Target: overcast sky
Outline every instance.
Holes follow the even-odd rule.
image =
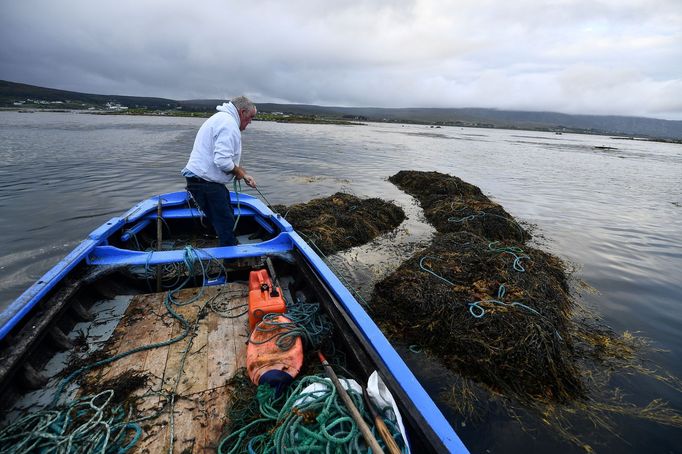
[[[257,102],[277,102],[353,106],[403,107],[485,107],[522,110],[546,110],[570,113],[635,115],[682,120],[682,0],[340,0],[205,1],[155,0],[0,0],[0,79],[90,93],[165,97],[175,99],[222,98],[245,93]]]

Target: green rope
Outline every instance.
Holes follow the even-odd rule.
[[[302,336],[307,350],[317,350],[321,346],[323,342],[332,332],[333,326],[326,314],[321,311],[319,303],[303,303],[297,299],[292,303],[287,306],[286,317],[300,326],[303,332]]]
[[[260,191],[258,187],[255,187],[256,190],[262,198],[268,208],[274,213],[275,211],[272,206],[267,199],[264,194]],[[284,217],[286,218],[286,214]]]
[[[238,214],[233,227],[233,232],[235,232],[240,219],[241,215],[240,203],[239,194],[241,190],[241,182],[235,179],[233,179],[233,189],[236,196],[237,202],[237,204]]]
[[[269,313],[264,315],[261,322],[254,328],[254,332],[275,334],[262,341],[255,341],[250,335],[249,342],[256,345],[264,344],[275,339],[275,343],[281,351],[286,351],[293,347],[298,337],[302,338],[308,350],[315,350],[319,348],[324,340],[331,332],[333,327],[327,316],[320,311],[320,305],[316,303],[302,303],[297,300],[287,306],[287,310],[283,315],[291,321],[287,322],[277,320],[279,313]]]
[[[481,304],[490,303],[504,306],[515,307],[519,307],[528,311],[536,315],[541,316],[539,312],[532,308],[520,302],[513,302],[509,303],[501,301],[506,291],[504,284],[501,284],[498,289],[497,299],[480,300],[471,303],[467,303],[471,315],[476,318],[481,318],[485,316],[486,312],[485,308],[482,307]],[[424,266],[424,260],[429,259],[434,259],[437,257],[425,256],[420,259],[419,265],[421,269],[431,274],[450,285],[455,286],[455,283],[436,273],[430,269]]]
[[[327,379],[317,375],[309,375],[295,381],[285,394],[277,398],[273,389],[267,385],[260,386],[256,395],[259,405],[261,417],[231,432],[222,439],[218,447],[218,454],[227,454],[240,452],[259,453],[295,453],[368,452],[369,450],[360,431],[339,396],[333,384]],[[382,409],[382,416],[393,437],[401,448],[401,452],[407,452],[393,412]],[[372,418],[366,412],[362,395],[349,388],[348,393],[365,420],[372,429],[379,443],[385,448],[374,427]],[[303,393],[304,388],[316,383],[322,385],[320,390]]]
[[[297,324],[293,322],[280,321],[276,319],[282,314],[276,313],[268,313],[263,316],[262,321],[257,324],[249,338],[248,342],[255,345],[259,345],[267,343],[274,339],[278,348],[283,351],[287,351],[293,347],[297,338],[305,334],[305,331]],[[261,341],[257,341],[253,339],[253,333],[275,333],[267,339]]]
[[[481,218],[487,216],[499,218],[504,220],[515,226],[518,229],[522,239],[526,237],[523,228],[515,220],[508,217],[503,216],[492,213],[481,211],[476,211],[475,213],[462,217],[458,217],[452,216],[447,219],[448,222],[459,223],[464,223],[472,220],[477,218]],[[464,207],[454,211],[456,212],[464,210],[469,207]]]
[[[73,401],[61,408],[48,408],[28,414],[0,431],[0,454],[33,452],[52,453],[124,453],[130,450],[142,436],[142,429],[137,422],[129,421],[122,405],[110,406],[114,394],[113,390],[106,390],[96,395],[83,397]]]
[[[498,241],[494,241],[489,244],[488,247],[491,252],[511,254],[514,258],[513,269],[519,272],[525,272],[525,269],[521,263],[521,259],[530,259],[529,255],[526,255],[522,248],[513,246],[509,246],[495,247],[496,244],[501,243]]]

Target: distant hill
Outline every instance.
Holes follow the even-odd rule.
[[[110,95],[91,94],[67,91],[5,81],[0,81],[0,107],[15,107],[14,102],[25,102],[29,99],[35,101],[45,101],[49,103],[61,102],[64,107],[74,108],[93,107],[102,107],[109,103],[117,103],[123,106],[156,109],[173,109],[179,106],[177,101],[163,98],[141,97]],[[50,107],[56,107],[60,104],[50,104]]]
[[[682,121],[675,121],[638,117],[617,116],[573,115],[551,112],[510,111],[478,108],[375,108],[343,107],[290,104],[258,103],[259,112],[278,112],[297,115],[341,119],[459,126],[576,132],[682,140]],[[43,104],[36,107],[90,108],[104,108],[107,103],[116,103],[124,107],[158,110],[180,110],[194,112],[212,112],[223,100],[214,99],[200,100],[175,100],[160,98],[89,94],[52,89],[0,80],[0,107],[17,107],[14,103],[24,102],[28,99],[60,104]]]

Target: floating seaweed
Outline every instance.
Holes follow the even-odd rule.
[[[417,198],[422,206],[426,219],[441,233],[467,231],[491,240],[517,240],[524,241],[530,238],[530,234],[513,219],[500,205],[493,202],[481,192],[479,188],[458,178],[437,172],[401,171],[389,178],[391,182],[409,194]]]
[[[366,243],[380,235],[396,228],[405,218],[405,214],[401,208],[389,202],[376,198],[362,199],[349,194],[337,193],[329,197],[316,199],[305,203],[297,204],[287,207],[281,206],[274,206],[275,210],[281,213],[307,241],[313,242],[322,253],[330,254]]]
[[[620,393],[609,389],[609,380],[615,370],[652,377],[682,392],[681,380],[647,363],[644,356],[651,349],[646,340],[626,332],[620,336],[598,322],[596,316],[571,298],[564,264],[557,258],[526,244],[529,234],[506,211],[483,195],[479,189],[455,177],[435,172],[402,171],[388,179],[418,199],[427,218],[439,232],[427,248],[411,257],[394,272],[375,286],[371,306],[375,319],[390,338],[409,344],[417,344],[458,375],[456,384],[445,398],[464,419],[476,420],[481,407],[494,405],[505,410],[515,419],[520,421],[519,413],[530,411],[564,438],[589,452],[593,449],[574,432],[571,420],[578,415],[604,429],[613,431],[612,415],[624,415],[676,427],[682,427],[682,416],[658,399],[643,407],[626,402]]]
[[[571,308],[567,285],[559,260],[536,249],[525,247],[523,262],[517,262],[514,257],[490,247],[493,243],[466,232],[436,235],[431,246],[411,258],[375,287],[373,306],[380,321],[393,336],[397,335],[409,342],[427,346],[451,367],[499,391],[512,394],[521,400],[534,399],[563,400],[579,397],[584,392],[576,368],[572,361],[573,349],[567,327],[567,316]],[[514,269],[514,262],[526,270],[522,273]]]

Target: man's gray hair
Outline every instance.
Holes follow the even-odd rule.
[[[233,98],[230,102],[236,107],[238,111],[245,110],[249,112],[255,111],[256,107],[253,102],[244,96],[240,96]]]

